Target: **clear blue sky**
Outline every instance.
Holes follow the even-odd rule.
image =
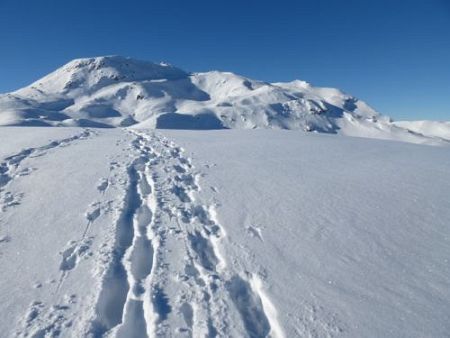
[[[398,119],[450,119],[450,0],[291,0],[264,1],[248,0],[166,0],[162,1],[114,0],[42,0],[38,1],[0,0],[0,92],[7,92],[28,84],[74,58],[115,54],[155,61],[166,61],[190,71],[205,71],[215,69],[231,71],[256,79],[268,81],[285,81],[299,78],[315,85],[338,87],[364,100],[381,112]]]

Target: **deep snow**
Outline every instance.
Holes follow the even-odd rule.
[[[450,254],[450,201],[450,156],[448,147],[432,147],[395,142],[276,130],[241,131],[237,130],[194,131],[166,130],[2,127],[0,131],[0,210],[0,264],[2,271],[0,290],[0,328],[5,336],[107,336],[130,337],[160,336],[287,337],[444,337],[449,333],[450,283],[448,258]]]

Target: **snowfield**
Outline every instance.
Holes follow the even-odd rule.
[[[446,337],[450,331],[450,149],[443,140],[438,147],[389,141],[282,130],[220,130],[198,131],[178,130],[10,127],[1,127],[0,132],[0,319],[1,335],[7,337],[215,337]]]

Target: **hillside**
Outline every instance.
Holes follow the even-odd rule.
[[[442,140],[434,135],[425,136],[392,123],[389,118],[378,113],[364,102],[337,89],[315,87],[303,81],[298,80],[286,83],[269,83],[250,79],[232,73],[215,71],[200,73],[189,73],[167,64],[158,64],[116,56],[74,60],[27,87],[8,94],[0,95],[0,126],[70,126],[93,127],[122,127],[134,125],[148,128],[173,129],[286,129],[406,141],[416,143],[441,144]]]

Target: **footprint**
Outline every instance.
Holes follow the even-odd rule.
[[[174,185],[172,188],[172,193],[173,193],[179,198],[181,202],[186,203],[192,202],[189,196],[184,188],[177,185]]]
[[[73,241],[69,242],[69,247],[62,252],[61,251],[62,259],[60,266],[60,270],[65,271],[71,270],[75,268],[81,258],[86,255],[92,243],[92,238],[88,238],[79,242]]]
[[[156,313],[158,316],[158,323],[159,323],[167,319],[168,315],[171,313],[172,309],[171,305],[169,304],[169,300],[167,296],[163,290],[160,286],[156,286],[153,290],[152,297],[152,303]]]
[[[182,175],[177,175],[175,178],[177,181],[182,183],[188,187],[194,190],[198,190],[198,187],[196,183],[196,178],[191,174],[180,174]]]
[[[237,275],[236,275],[226,282],[226,287],[233,302],[240,315],[247,333],[249,337],[253,338],[262,337],[267,337],[271,329],[269,321],[265,313],[260,297],[253,291],[249,282]]]
[[[92,204],[91,204],[85,214],[85,216],[89,223],[91,223],[95,221],[100,215],[101,213],[100,202],[96,202]]]
[[[183,303],[180,307],[179,311],[180,311],[187,326],[189,331],[192,331],[193,323],[193,310],[192,306],[188,303]]]
[[[109,180],[105,178],[102,178],[98,184],[97,186],[97,190],[102,193],[105,193],[109,185]]]
[[[61,253],[62,257],[62,260],[60,266],[60,270],[64,271],[68,270],[72,270],[75,266],[76,262],[76,255],[74,254],[76,247],[76,245],[65,250]]]
[[[30,174],[37,169],[33,168],[27,167],[29,168],[25,168],[19,172],[18,173],[17,175],[20,176],[26,176]]]
[[[118,162],[114,161],[110,162],[110,170],[113,170],[120,167],[120,164]]]
[[[7,243],[11,241],[11,237],[8,235],[3,235],[5,236],[0,236],[0,243]]]
[[[204,225],[214,225],[214,222],[212,222],[209,216],[209,213],[205,206],[200,205],[196,205],[198,206],[194,206],[192,210],[194,218],[195,216],[199,222]]]
[[[207,270],[211,271],[215,271],[217,266],[218,262],[217,256],[215,255],[214,250],[209,241],[205,238],[197,231],[195,231],[194,234],[189,234],[188,237],[192,248],[196,254],[199,262],[202,267]]]
[[[59,304],[49,307],[39,301],[35,301],[31,305],[26,316],[23,320],[23,327],[16,332],[16,335],[20,337],[59,337],[63,332],[65,330],[69,329],[72,325],[72,321],[67,318],[66,313],[70,308],[68,305],[63,304],[59,305]]]
[[[14,207],[15,206],[20,205],[21,200],[23,197],[23,193],[14,194],[8,191],[2,197],[0,194],[0,210],[4,212],[5,211],[10,207]]]
[[[251,226],[247,226],[246,229],[250,236],[255,237],[262,241],[263,241],[262,233],[261,229],[255,226],[249,225]]]
[[[38,301],[34,301],[31,305],[28,313],[26,317],[25,321],[28,325],[32,323],[38,316],[41,312],[44,306],[42,302]]]
[[[174,168],[176,172],[181,173],[186,173],[186,169],[183,167],[177,164],[172,167]]]

